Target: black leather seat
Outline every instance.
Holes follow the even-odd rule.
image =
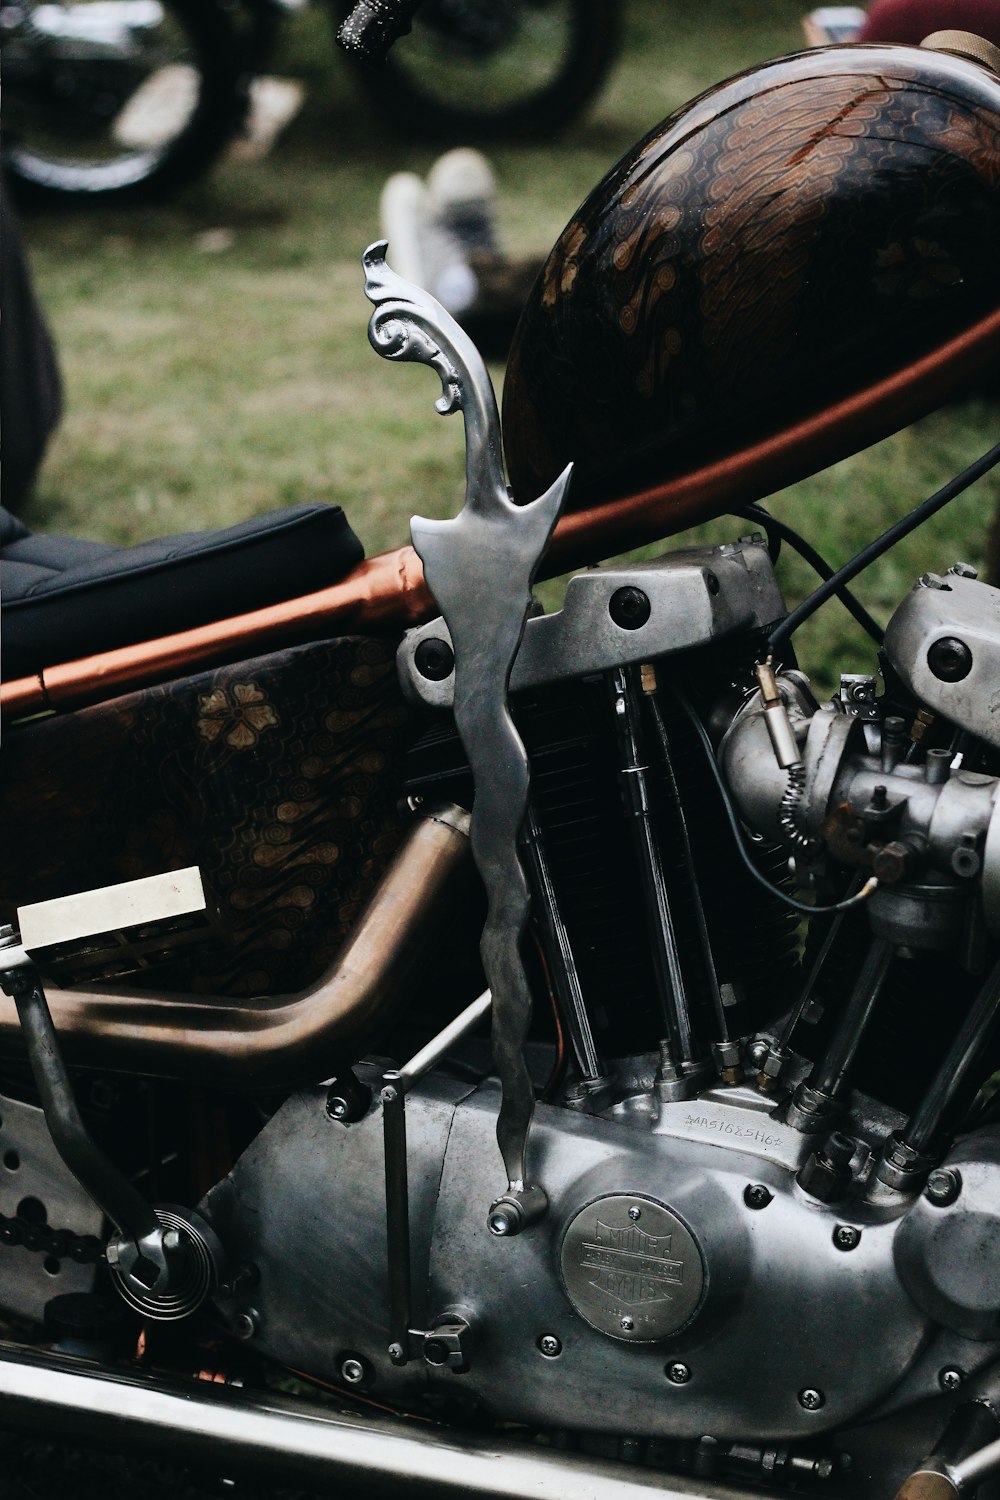
[[[31,532],[21,521],[0,506],[0,578],[2,674],[7,681],[39,671],[48,666],[178,631],[289,599],[334,584],[363,559],[363,549],[339,505],[306,504],[258,517],[219,531],[190,533],[159,539],[128,548]]]

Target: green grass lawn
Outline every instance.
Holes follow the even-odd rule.
[[[403,542],[411,513],[450,514],[462,503],[462,422],[435,416],[436,379],[427,370],[387,365],[368,347],[359,253],[376,236],[378,191],[389,172],[406,167],[425,173],[436,152],[390,136],[332,47],[327,12],[316,7],[285,28],[275,71],[306,81],[308,102],[268,161],[253,165],[223,162],[197,187],[156,208],[35,214],[24,224],[38,286],[56,335],[66,383],[66,415],[46,461],[28,518],[34,525],[127,543],[174,530],[219,526],[286,504],[313,499],[341,501],[370,553]],[[543,254],[588,190],[634,139],[685,99],[738,69],[801,45],[799,0],[666,5],[662,0],[628,0],[626,49],[606,91],[586,119],[562,139],[495,150],[502,233],[511,252]],[[1000,427],[997,404],[984,399],[951,409],[786,493],[774,507],[838,562],[994,440]],[[986,523],[1000,492],[993,476],[861,580],[859,591],[882,616],[925,567],[982,559]],[[801,638],[804,664],[858,670],[871,656],[839,605],[830,605]],[[810,586],[807,571],[788,562],[782,576],[793,599]],[[206,230],[231,230],[231,248],[214,254],[199,248]],[[747,528],[719,521],[713,537]]]

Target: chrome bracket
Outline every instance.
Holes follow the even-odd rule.
[[[531,585],[559,515],[572,469],[567,468],[544,495],[527,505],[514,505],[503,477],[499,416],[491,381],[474,343],[432,296],[402,279],[385,263],[386,242],[381,240],[364,252],[365,293],[376,307],[369,324],[369,341],[382,358],[428,363],[440,377],[443,391],[435,404],[440,415],[463,412],[466,440],[466,499],[460,513],[450,521],[413,517],[410,530],[429,585],[448,627],[455,655],[454,718],[474,777],[475,799],[471,828],[472,853],[487,892],[488,910],[480,951],[493,998],[492,1047],[503,1093],[496,1134],[509,1182],[502,1203],[518,1206],[502,1233],[515,1232],[545,1212],[545,1192],[527,1183],[524,1153],[535,1099],[524,1053],[532,1000],[519,948],[529,912],[529,889],[517,846],[527,810],[530,779],[528,756],[511,718],[507,702],[509,680],[531,603]]]

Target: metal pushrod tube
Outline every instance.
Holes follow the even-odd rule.
[[[923,1156],[930,1153],[943,1129],[948,1127],[949,1116],[968,1083],[970,1074],[980,1058],[1000,1009],[1000,962],[990,973],[963,1022],[955,1039],[919,1106],[902,1132],[902,1137],[907,1146]]]
[[[387,1273],[389,1306],[389,1358],[399,1367],[410,1359],[410,1328],[412,1299],[405,1097],[413,1085],[488,1015],[492,1004],[492,994],[487,989],[400,1069],[383,1073],[381,1093],[385,1178]]]
[[[560,912],[539,825],[533,809],[530,805],[526,821],[525,852],[546,948],[550,951],[554,985],[569,1036],[577,1068],[584,1083],[597,1083],[605,1076],[605,1070],[597,1050],[568,933]]]
[[[880,994],[893,956],[893,946],[881,939],[875,939],[871,944],[843,1015],[825,1054],[815,1067],[809,1081],[809,1086],[818,1093],[835,1099],[840,1093]]]
[[[609,677],[619,750],[622,793],[638,856],[659,995],[674,1062],[682,1065],[696,1060],[696,1047],[673,920],[652,818],[646,767],[642,753],[642,731],[635,695],[635,669],[617,668]]]
[[[90,1363],[0,1343],[0,1418],[6,1426],[121,1448],[134,1447],[226,1473],[238,1469],[276,1477],[281,1483],[328,1487],[330,1492],[447,1500],[476,1495],[485,1500],[572,1500],[599,1495],[602,1500],[750,1500],[745,1490],[707,1480],[664,1479],[663,1474],[529,1445],[501,1435],[445,1430],[393,1420],[320,1411],[290,1397],[192,1381],[184,1383],[136,1372],[103,1372]]]

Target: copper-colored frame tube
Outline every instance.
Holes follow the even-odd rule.
[[[439,934],[459,881],[467,879],[469,817],[460,808],[451,808],[425,817],[413,828],[334,965],[312,988],[298,995],[251,999],[206,997],[141,991],[47,988],[47,999],[68,1063],[234,1088],[291,1087],[325,1078],[368,1048],[390,1019],[394,1007],[412,991],[430,943]],[[0,1054],[23,1050],[14,1001],[0,994]]]
[[[896,373],[757,444],[666,483],[570,514],[561,519],[543,566],[546,577],[661,538],[784,487],[876,441],[926,413],[1000,357],[1000,312],[999,308],[972,327]],[[436,608],[413,548],[406,547],[371,558],[335,586],[300,598],[173,635],[45,669],[43,673],[0,686],[0,709],[5,719],[99,701],[144,685],[290,644],[353,630],[397,632],[433,616]]]

